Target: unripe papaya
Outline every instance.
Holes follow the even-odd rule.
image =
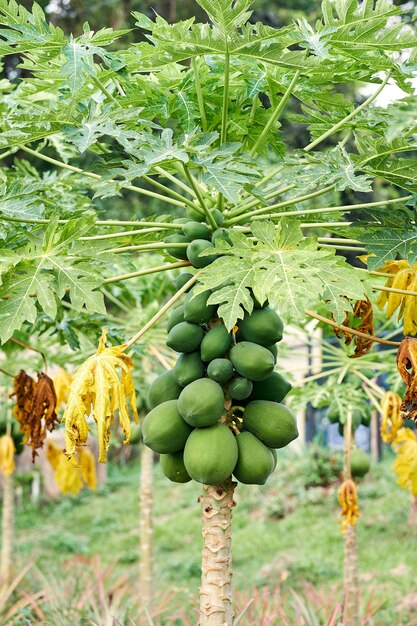
[[[214,317],[216,310],[216,305],[208,305],[207,302],[211,294],[211,291],[206,291],[196,295],[193,289],[187,296],[184,303],[184,319],[189,322],[192,322],[198,324],[208,323]]]
[[[178,451],[177,453],[165,454],[160,455],[160,466],[165,476],[171,481],[179,483],[188,483],[191,479],[185,468],[183,457],[183,450]]]
[[[364,426],[369,427],[371,422],[372,416],[371,412],[368,406],[365,409],[361,411],[361,422]]]
[[[199,325],[184,321],[174,326],[169,332],[167,337],[166,344],[174,350],[180,352],[193,352],[198,349],[202,341],[204,333],[203,329]]]
[[[192,279],[194,275],[190,273],[186,272],[182,272],[175,280],[175,283],[177,290],[180,290],[188,281]]]
[[[247,341],[243,341],[234,346],[230,352],[230,358],[235,369],[240,375],[254,381],[260,381],[268,377],[273,371],[275,363],[272,353],[266,348],[257,344]]]
[[[168,332],[176,325],[184,321],[184,305],[180,305],[172,311],[168,318],[167,326],[167,330]]]
[[[243,400],[249,397],[252,391],[253,387],[253,383],[246,378],[237,376],[229,384],[227,388],[228,393],[232,399],[239,400]]]
[[[219,239],[225,240],[227,243],[231,244],[231,240],[230,238],[228,229],[224,228],[219,228],[214,231],[212,235],[211,240],[213,244]]]
[[[278,349],[277,344],[273,344],[269,346],[266,346],[267,348],[273,355],[276,363],[278,354]]]
[[[224,221],[224,216],[222,212],[217,209],[212,209],[211,211],[212,217],[213,215],[214,220],[219,227],[222,226],[222,225]]]
[[[215,254],[207,256],[199,256],[202,251],[210,248],[214,250],[214,246],[211,242],[201,239],[196,239],[190,243],[186,249],[186,257],[195,268],[202,268],[207,266],[213,262],[217,257]]]
[[[203,361],[207,362],[223,356],[227,353],[232,343],[232,335],[227,330],[224,324],[217,324],[206,333],[201,343],[201,357]]]
[[[183,420],[178,410],[178,400],[171,400],[158,405],[149,412],[145,418],[142,425],[142,434],[144,443],[158,454],[173,453],[183,449],[189,435],[193,429],[190,425]]]
[[[229,380],[233,373],[233,367],[231,362],[229,359],[221,358],[217,358],[210,362],[207,368],[207,373],[210,378],[219,383],[223,383]]]
[[[233,473],[236,479],[240,482],[246,484],[264,484],[274,468],[274,458],[269,448],[250,432],[242,432],[235,438],[238,446],[238,460]]]
[[[274,402],[281,402],[293,387],[283,376],[276,372],[272,372],[272,374],[263,380],[253,384],[253,390],[250,397],[250,400],[268,400]]]
[[[269,448],[269,449],[272,454],[274,462],[273,465],[273,470],[271,471],[274,471],[276,467],[277,463],[277,451],[273,448]]]
[[[250,432],[260,439],[267,446],[273,448],[282,448],[298,437],[298,432],[295,418],[292,412],[285,406],[275,402],[261,400],[257,400],[249,403],[246,407],[243,416],[243,424],[246,430]]]
[[[139,424],[135,424],[131,429],[131,434],[130,439],[129,441],[130,445],[135,445],[141,442],[142,440],[142,430],[140,425]]]
[[[333,404],[331,404],[328,408],[327,412],[326,413],[326,418],[327,418],[329,422],[333,424],[338,422],[339,420],[339,411],[337,405]]]
[[[183,246],[178,248],[172,247],[167,248],[168,253],[172,256],[179,259],[183,260],[187,260],[187,253],[188,247]],[[180,234],[174,234],[170,235],[164,239],[164,243],[177,243],[186,244],[190,242],[189,238],[184,235]]]
[[[169,370],[157,377],[150,385],[148,393],[148,398],[149,406],[153,408],[160,404],[169,400],[177,400],[183,388],[178,383],[175,376],[174,370]]]
[[[189,475],[198,482],[211,485],[216,485],[226,480],[232,473],[236,465],[238,457],[238,449],[235,437],[227,426],[221,422],[206,428],[198,428],[194,429],[187,441],[184,451],[184,465]]]
[[[274,343],[281,341],[282,337],[283,327],[282,321],[275,311],[268,307],[258,309],[254,309],[251,314],[246,313],[243,319],[238,322],[239,333],[244,340],[253,342],[266,347]]]
[[[191,220],[195,221],[202,222],[204,221],[206,217],[204,213],[202,211],[201,213],[197,211],[190,207],[187,207],[186,212],[188,218],[183,218],[183,222],[184,224]]]
[[[188,385],[192,382],[203,377],[204,377],[205,367],[200,357],[200,353],[197,351],[190,353],[184,353],[179,357],[173,370],[174,375],[178,383],[182,388]]]
[[[192,382],[183,389],[179,397],[178,404],[178,409],[183,419],[192,426],[199,427],[211,426],[219,420],[224,410],[224,396],[223,391],[220,385],[214,381],[208,378],[202,378]]]
[[[207,225],[203,223],[196,221],[189,221],[182,228],[184,235],[188,237],[191,242],[196,239],[209,240],[211,239],[211,232]]]
[[[363,449],[359,448],[353,448],[351,451],[350,457],[351,473],[353,477],[360,478],[364,476],[369,472],[370,468],[370,461],[369,456],[365,453]]]

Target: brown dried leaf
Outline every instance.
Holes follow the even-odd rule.
[[[397,357],[397,366],[399,373],[403,380],[406,386],[406,393],[401,405],[401,409],[406,415],[403,417],[407,418],[417,420],[417,339],[410,337],[406,337],[402,341],[398,350]]]
[[[47,375],[42,372],[38,372],[38,380],[35,384],[34,380],[22,370],[14,379],[14,391],[11,397],[16,395],[16,405],[14,409],[14,413],[20,425],[20,429],[24,434],[24,442],[28,444],[32,449],[32,460],[34,461],[37,454],[37,449],[42,447],[45,440],[47,431],[52,431],[58,420],[55,410],[56,406],[56,396],[52,380]]]
[[[342,325],[370,335],[374,335],[373,318],[373,311],[372,304],[368,298],[365,300],[358,300],[355,304],[353,311],[353,323],[355,320],[362,319],[359,325],[352,325],[350,315],[347,311],[346,317]],[[355,351],[349,358],[358,358],[368,353],[371,348],[373,343],[371,339],[369,339],[353,335],[346,331],[334,328],[335,335],[339,338],[344,338],[345,345],[349,346],[353,340],[355,347]]]

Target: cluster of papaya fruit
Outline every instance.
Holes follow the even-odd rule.
[[[263,484],[276,466],[276,449],[283,447],[298,436],[295,418],[289,409],[281,403],[291,388],[290,383],[274,371],[278,343],[282,338],[283,325],[278,315],[268,306],[261,307],[254,299],[254,308],[231,333],[216,314],[217,306],[208,303],[210,292],[196,294],[194,287],[186,295],[184,303],[172,311],[168,321],[167,346],[180,353],[175,367],[155,379],[149,389],[148,401],[151,408],[142,425],[143,442],[160,455],[160,464],[165,475],[174,482],[184,483],[192,479],[205,484],[219,484],[233,474],[236,479],[245,484]],[[190,278],[190,274],[181,274],[177,280],[177,288],[183,286]]]

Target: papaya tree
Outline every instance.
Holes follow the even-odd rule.
[[[68,310],[105,321],[109,302],[124,281],[184,267],[190,270],[176,292],[131,338],[121,323],[116,337],[103,332],[96,355],[89,356],[74,378],[66,411],[66,453],[70,457],[87,442],[91,412],[97,424],[101,461],[105,461],[115,412],[128,442],[136,405],[133,381],[134,345],[177,303],[166,345],[181,353],[180,366],[160,387],[156,404],[144,421],[144,441],[162,454],[175,455],[164,464],[170,477],[192,478],[204,484],[201,500],[204,533],[200,625],[232,624],[233,620],[231,573],[231,516],[235,479],[248,483],[265,481],[274,466],[274,451],[297,436],[293,414],[282,403],[287,383],[277,396],[274,374],[276,343],[282,338],[282,321],[303,324],[310,316],[369,342],[396,343],[344,323],[374,291],[416,298],[412,279],[398,286],[381,283],[397,260],[415,266],[417,166],[414,141],[416,100],[411,82],[416,68],[416,37],[400,20],[401,9],[388,1],[323,0],[322,17],[312,25],[303,19],[279,29],[252,22],[250,0],[197,0],[209,23],[197,23],[192,19],[170,25],[164,18],[134,14],[140,42],[122,46],[127,31],[104,28],[94,33],[86,23],[81,34],[67,35],[48,22],[38,4],[29,11],[12,0],[0,0],[0,55],[19,55],[22,77],[15,83],[2,80],[0,156],[3,195],[0,204],[1,235],[0,340],[7,344],[17,332],[31,339],[48,327],[66,335],[75,346],[79,332],[98,341],[97,323],[78,325],[68,317]],[[111,199],[127,191],[138,195],[142,203],[142,217],[125,210],[122,217],[113,213]],[[390,84],[402,88],[405,97],[385,107],[378,105],[378,97]],[[138,269],[138,260],[146,252],[159,252],[163,257],[159,264]],[[344,256],[364,254],[362,267],[353,267]],[[347,97],[359,85],[366,88],[367,96]],[[247,461],[247,450],[256,448],[256,466]],[[210,405],[208,415],[201,415],[199,400]],[[301,132],[310,137],[302,147],[296,141]],[[186,379],[195,366],[200,372],[195,380]],[[260,425],[259,410],[266,416]]]

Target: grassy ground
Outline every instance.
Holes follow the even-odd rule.
[[[280,586],[302,591],[306,582],[325,592],[341,581],[343,561],[343,540],[338,523],[337,489],[333,487],[304,489],[304,484],[313,470],[304,460],[284,453],[276,471],[266,487],[238,487],[236,497],[238,506],[234,509],[233,548],[235,589],[251,594],[253,588]],[[136,574],[138,567],[138,491],[140,468],[137,463],[124,467],[109,466],[109,481],[95,493],[87,492],[36,508],[28,504],[17,511],[17,560],[22,565],[31,559],[46,576],[59,578],[66,562],[77,553],[87,557],[98,553],[103,564],[114,563],[120,573],[127,571]],[[400,617],[399,608],[416,601],[411,592],[411,582],[417,577],[417,535],[412,532],[407,524],[410,502],[408,494],[397,487],[387,461],[372,469],[371,475],[359,487],[361,514],[358,529],[361,586],[365,601],[372,592],[384,602],[374,623],[384,625],[411,624],[407,617]],[[200,491],[199,484],[175,485],[164,479],[157,464],[155,470],[155,573],[156,587],[160,592],[175,588],[182,603],[192,602],[198,589],[201,542],[198,498]]]

